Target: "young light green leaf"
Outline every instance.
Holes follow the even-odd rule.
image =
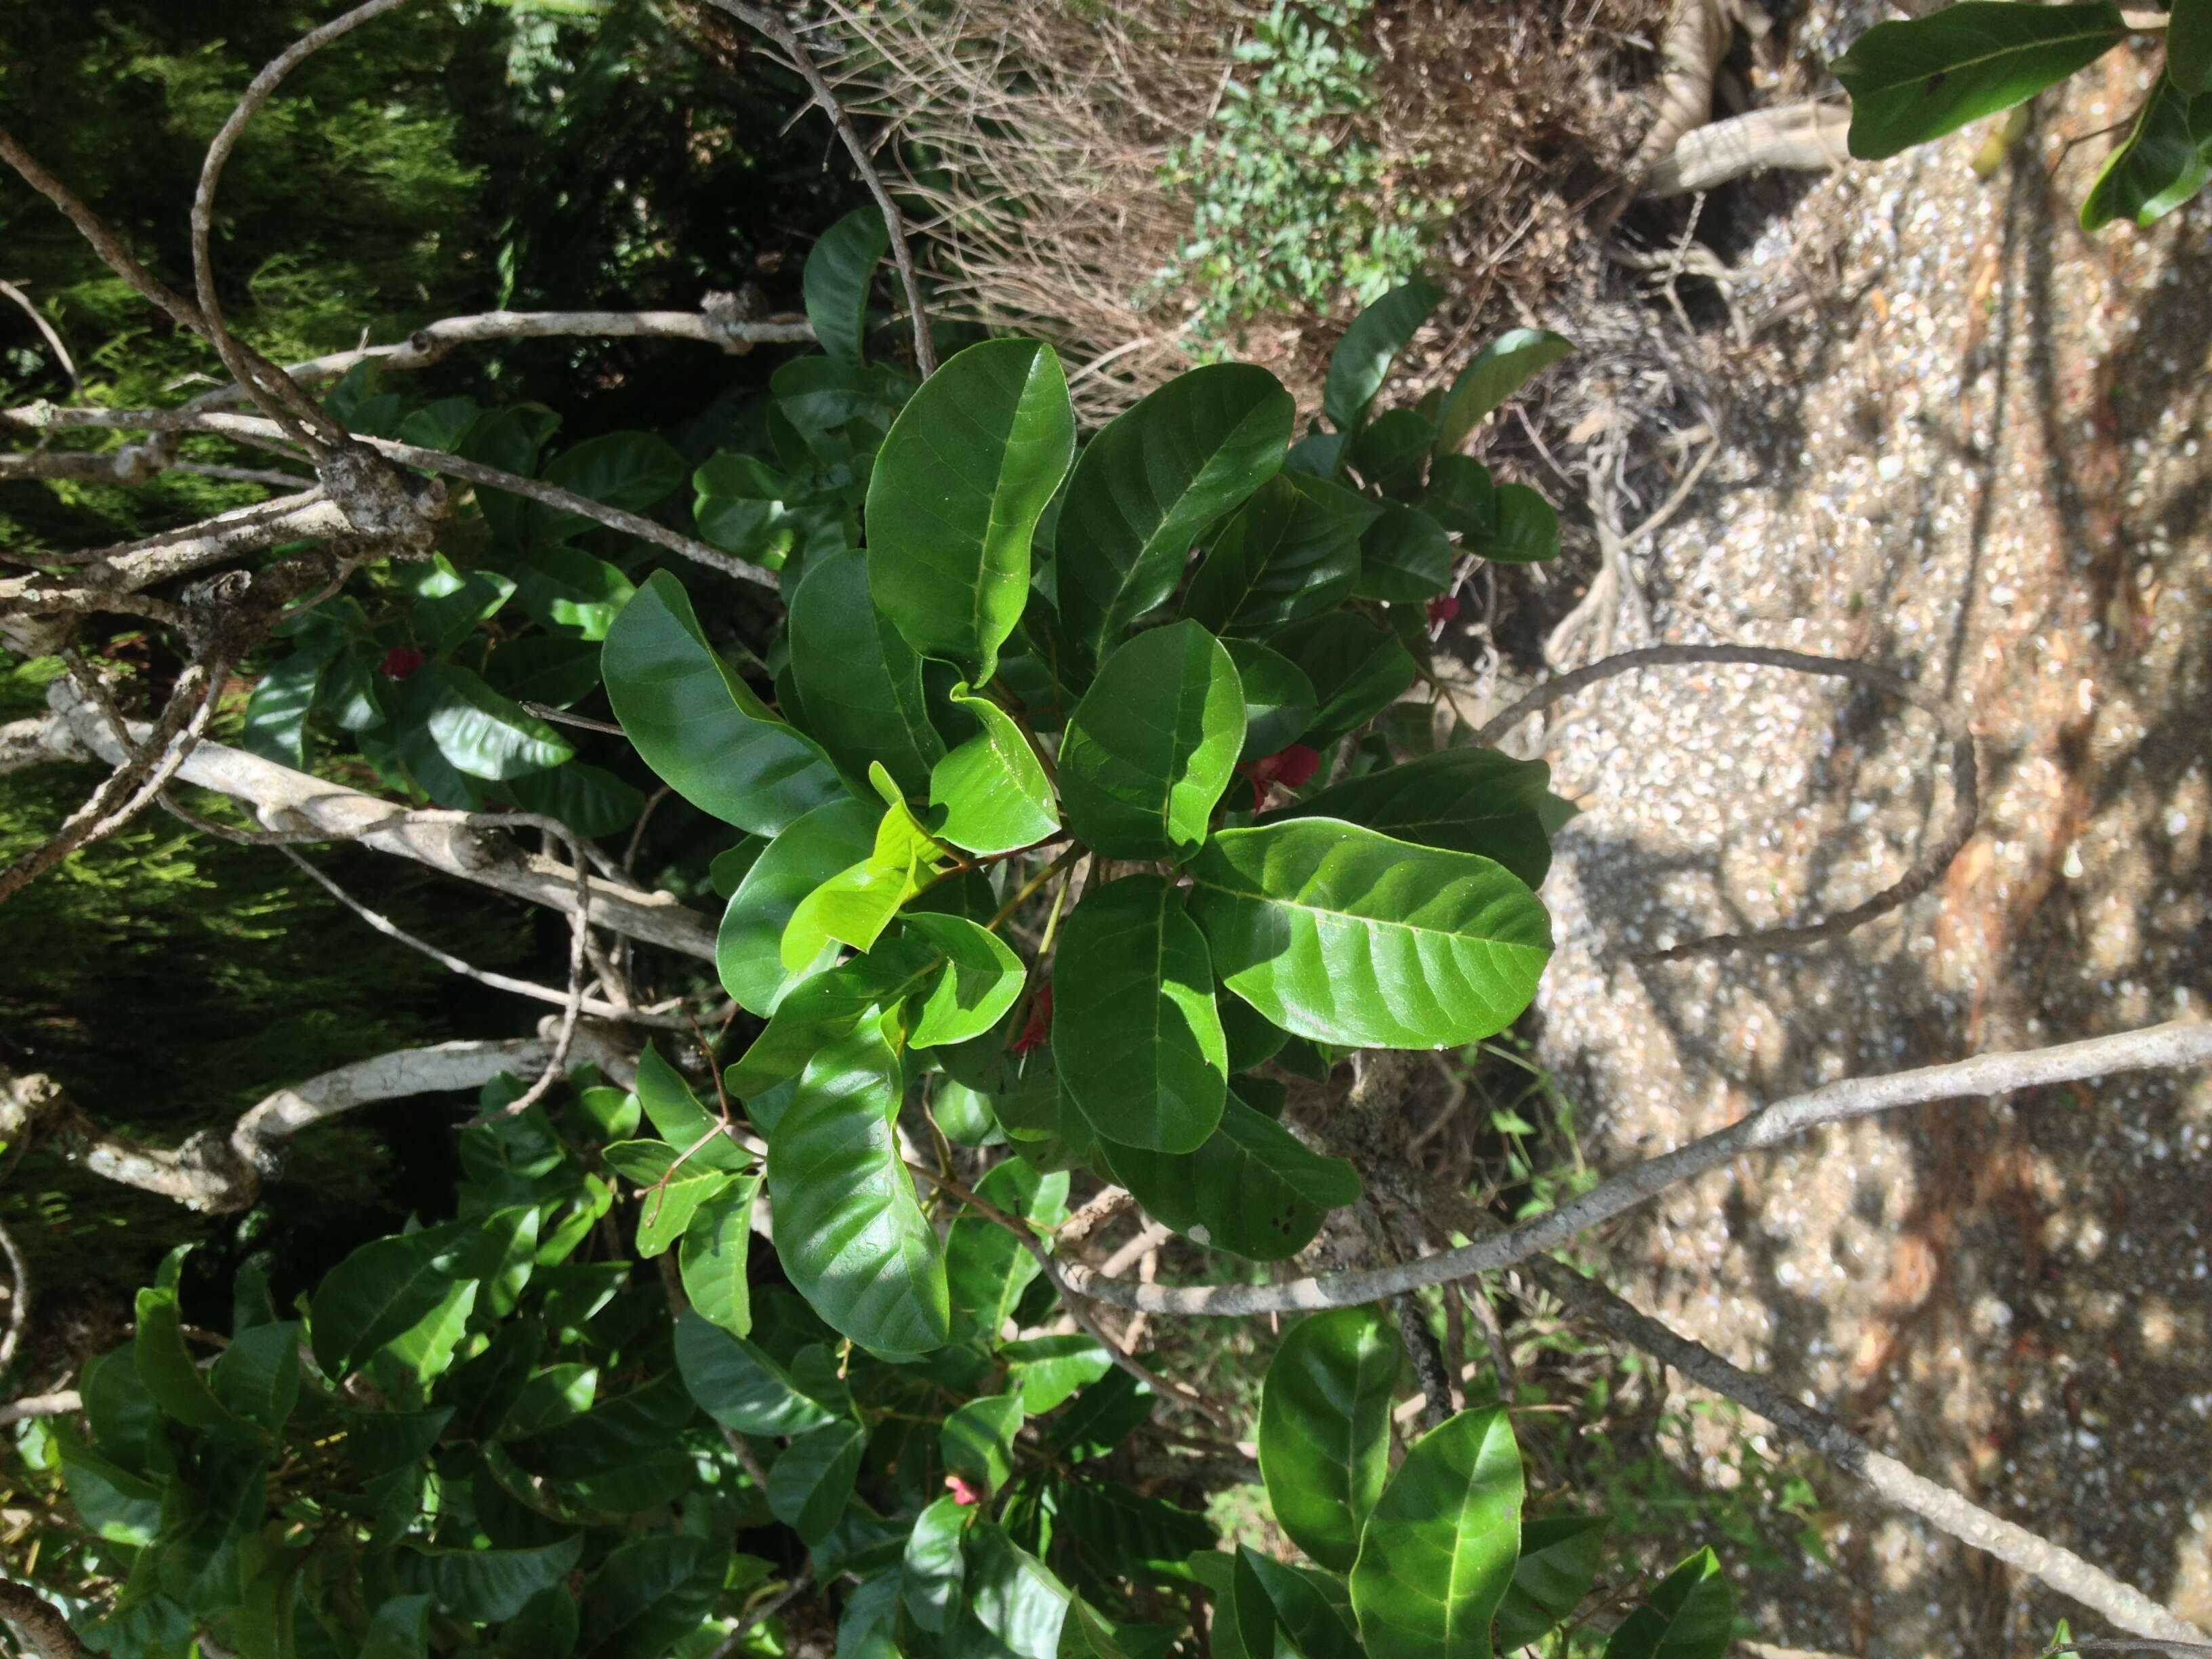
[[[1291,396],[1265,369],[1220,363],[1193,369],[1150,394],[1103,429],[1085,448],[1070,479],[1054,562],[1060,610],[1067,637],[1084,662],[1106,655],[1133,621],[1165,602],[1180,580],[1190,547],[1206,528],[1237,506],[1281,468],[1295,414]]]
[[[642,759],[678,793],[701,810],[753,833],[774,835],[811,809],[848,793],[825,755],[812,742],[774,716],[708,645],[682,585],[665,572],[658,572],[639,590],[607,633],[602,667],[615,714]]]
[[[1359,727],[1390,705],[1412,684],[1418,671],[1412,658],[1390,631],[1349,611],[1335,611],[1296,623],[1270,636],[1267,643],[1296,665],[1312,683],[1322,707],[1302,737],[1306,744],[1319,748]]]
[[[946,754],[944,742],[930,722],[924,699],[921,659],[872,602],[866,555],[849,548],[810,556],[791,599],[788,622],[792,675],[798,686],[805,726],[829,753],[856,778],[865,774],[871,762],[881,761],[902,790],[918,793],[928,785],[933,767]]]
[[[917,1008],[908,1036],[909,1046],[921,1048],[968,1041],[990,1030],[1009,1011],[1026,981],[1021,960],[1000,939],[970,920],[951,914],[914,911],[904,916],[904,927],[935,954],[935,976]]]
[[[770,1015],[794,984],[831,966],[838,951],[826,937],[815,954],[796,972],[783,967],[781,944],[798,905],[825,881],[868,858],[879,815],[872,803],[846,795],[814,809],[776,836],[742,880],[726,910],[716,940],[716,968],[724,988],[746,1011],[763,1017]]]
[[[874,275],[889,246],[889,237],[880,210],[871,203],[847,214],[819,237],[806,258],[802,281],[803,301],[817,340],[831,357],[856,362],[862,360],[868,303]]]
[[[1460,373],[1443,401],[1436,452],[1440,456],[1456,453],[1483,420],[1515,394],[1538,371],[1572,352],[1571,342],[1548,330],[1522,328],[1507,331],[1483,349]]]
[[[1350,431],[1362,424],[1368,408],[1383,384],[1393,363],[1444,297],[1442,289],[1417,280],[1391,289],[1366,307],[1346,330],[1331,358],[1324,392],[1323,414],[1341,430]]]
[[[619,1142],[603,1149],[605,1161],[636,1187],[640,1205],[636,1244],[640,1258],[649,1260],[662,1254],[682,1237],[700,1205],[720,1194],[735,1177],[696,1154],[678,1164],[682,1150],[658,1139]]]
[[[1604,1650],[1604,1659],[1721,1659],[1729,1645],[1734,1620],[1734,1596],[1712,1550],[1702,1549],[1678,1566],[1615,1631]]]
[[[1034,750],[1010,714],[987,698],[974,696],[963,681],[953,687],[950,700],[975,716],[983,729],[936,763],[930,775],[930,800],[944,812],[939,837],[971,853],[988,856],[1026,847],[1055,833],[1060,828],[1052,787]]]
[[[1231,1095],[1217,1131],[1194,1153],[1175,1156],[1114,1145],[1102,1135],[1100,1149],[1118,1182],[1128,1188],[1150,1216],[1200,1243],[1256,1261],[1286,1260],[1313,1241],[1328,1211],[1357,1202],[1361,1188],[1352,1164],[1314,1152],[1284,1127]]]
[[[1030,590],[1030,542],[1039,517],[1066,472],[1073,453],[1074,420],[1060,365],[1052,348],[1033,341],[1005,338],[970,347],[948,360],[907,403],[882,445],[871,475],[866,507],[870,584],[878,606],[919,653],[955,662],[981,684],[994,673],[999,649],[1019,621]]]
[[[1518,1560],[1510,1586],[1497,1613],[1498,1648],[1509,1653],[1538,1641],[1577,1607],[1591,1586],[1598,1569],[1607,1518],[1601,1516],[1555,1516],[1523,1521]]]
[[[677,1319],[674,1340],[676,1361],[684,1385],[696,1402],[719,1423],[745,1434],[777,1437],[804,1435],[832,1421],[831,1413],[802,1391],[789,1372],[764,1350],[708,1322],[695,1310]]]
[[[973,1510],[948,1494],[932,1502],[917,1517],[904,1549],[901,1575],[901,1596],[910,1618],[925,1631],[941,1635],[956,1623],[965,1602],[963,1538]]]
[[[796,972],[810,964],[832,939],[867,952],[901,908],[951,866],[952,855],[928,833],[885,777],[881,787],[889,804],[876,830],[872,850],[866,859],[830,878],[804,897],[794,908],[779,945],[779,957],[786,971]]]
[[[1186,858],[1205,840],[1208,819],[1229,782],[1244,736],[1243,697],[1234,663],[1218,641],[1196,623],[1184,622],[1144,633],[1114,652],[1071,716],[1058,761],[1061,802],[1069,830],[1101,857],[1177,860]]]
[[[2192,99],[2179,91],[2170,76],[2160,78],[2148,94],[2125,142],[2108,159],[2082,204],[2080,220],[2085,230],[2096,230],[2121,217],[2147,228],[2190,198],[2212,177],[2212,93]]]
[[[1191,1152],[1205,1144],[1221,1118],[1227,1079],[1225,1043],[1213,1000],[1213,976],[1205,939],[1184,912],[1182,892],[1156,875],[1126,877],[1086,894],[1066,922],[1055,975],[1052,1047],[1064,1087],[1077,1109],[1097,1132],[1131,1146],[1171,1152]]]
[[[1080,1333],[1029,1339],[1001,1345],[999,1351],[1024,1410],[1032,1416],[1042,1415],[1066,1401],[1080,1388],[1102,1377],[1113,1364],[1109,1352],[1095,1338]]]
[[[494,691],[473,673],[453,664],[430,663],[409,678],[409,697],[422,699],[419,706],[429,738],[449,764],[475,778],[503,781],[572,759],[574,748],[550,725],[525,713],[518,704]]]
[[[1337,483],[1286,471],[1267,480],[1223,529],[1192,582],[1182,615],[1216,633],[1255,633],[1331,610],[1350,593],[1360,567],[1360,538],[1382,509]]]
[[[1318,711],[1317,694],[1304,672],[1278,652],[1251,640],[1233,639],[1222,641],[1237,672],[1245,713],[1245,738],[1239,754],[1239,763],[1276,753],[1297,740]]]
[[[1528,1006],[1551,950],[1549,919],[1534,893],[1502,866],[1486,858],[1416,846],[1332,819],[1304,818],[1218,835],[1193,863],[1193,910],[1224,984],[1290,1033],[1345,1046],[1422,1048],[1464,1045],[1504,1028]]]
[[[751,1326],[747,1262],[753,1200],[759,1183],[755,1177],[732,1177],[725,1187],[698,1206],[684,1232],[678,1255],[681,1284],[696,1312],[709,1322],[742,1338]]]
[[[1368,1517],[1351,1575],[1352,1601],[1366,1650],[1413,1659],[1450,1659],[1489,1650],[1491,1622],[1511,1581],[1520,1545],[1523,1481],[1522,1462],[1505,1411],[1461,1413],[1413,1444]]]
[[[1267,817],[1264,822],[1324,817],[1349,823],[1403,842],[1490,858],[1533,889],[1543,881],[1551,862],[1550,835],[1566,822],[1575,809],[1549,791],[1550,768],[1541,761],[1522,761],[1495,750],[1461,747],[1440,751],[1346,781]]]
[[[863,1346],[887,1354],[923,1353],[943,1345],[949,1334],[950,1314],[942,1248],[917,1199],[892,1125],[902,1087],[901,1064],[874,1022],[865,1022],[850,1035],[822,1051],[804,1070],[795,1097],[769,1134],[769,1176],[776,1248],[793,1284],[827,1322]]]
[[[787,1078],[796,1077],[817,1051],[844,1036],[872,1012],[893,1012],[942,973],[945,958],[922,939],[895,935],[879,941],[872,949],[802,983],[783,999],[762,1034],[724,1074],[725,1090],[742,1098],[754,1099]]]
[[[1352,588],[1355,596],[1394,604],[1418,604],[1444,591],[1450,584],[1453,551],[1444,530],[1437,520],[1418,508],[1389,505],[1361,537],[1359,572]]]
[[[950,1413],[941,1427],[939,1443],[940,1455],[948,1471],[969,1478],[988,1495],[1003,1489],[1012,1476],[1014,1439],[1026,1417],[1020,1396],[1010,1394],[972,1399]]]
[[[1263,1480],[1279,1525],[1311,1559],[1334,1571],[1349,1571],[1358,1553],[1362,1528],[1382,1489],[1387,1472],[1389,1413],[1402,1354],[1400,1340],[1383,1314],[1372,1308],[1354,1308],[1309,1316],[1292,1327],[1271,1362],[1264,1382],[1257,1443]]]
[[[1857,159],[1882,159],[2017,105],[2090,64],[2127,36],[2127,27],[2118,8],[2107,3],[2028,6],[2014,0],[1960,0],[1919,18],[1877,24],[1860,37],[1832,68],[1853,100],[1847,147]]]
[[[770,1467],[765,1496],[770,1510],[811,1547],[825,1539],[850,1502],[865,1444],[865,1435],[859,1425],[838,1419],[793,1439]]]

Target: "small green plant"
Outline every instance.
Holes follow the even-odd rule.
[[[1372,106],[1375,60],[1357,45],[1358,30],[1373,0],[1279,0],[1236,53],[1256,74],[1224,83],[1221,104],[1209,127],[1170,153],[1165,181],[1194,201],[1194,225],[1157,285],[1189,287],[1199,300],[1188,326],[1194,339],[1217,352],[1256,316],[1304,308],[1325,315],[1347,294],[1362,304],[1413,275],[1430,238],[1450,213],[1449,204],[1407,186],[1396,163],[1357,131],[1360,117]],[[1419,168],[1424,157],[1404,157],[1403,167]]]
[[[2126,40],[2135,28],[2111,1],[2051,5],[2022,3],[2021,0],[1962,0],[1923,17],[1878,24],[1860,38],[1835,68],[1854,105],[1848,145],[1863,160],[1887,157],[2016,106],[2090,64]],[[2195,195],[2212,175],[2212,0],[2173,0],[2166,24],[2166,56],[2159,76],[2082,204],[2080,222],[2093,231],[2124,217],[2147,227]]]

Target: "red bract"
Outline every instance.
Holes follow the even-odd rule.
[[[1305,744],[1294,744],[1277,752],[1247,763],[1238,769],[1253,784],[1255,812],[1262,810],[1269,787],[1279,782],[1293,790],[1310,781],[1320,765],[1321,757],[1317,750]]]
[[[382,664],[382,672],[388,678],[396,681],[404,680],[425,665],[427,659],[423,653],[409,647],[395,647],[388,653]]]
[[[1429,601],[1426,609],[1428,619],[1432,625],[1448,623],[1456,617],[1460,610],[1460,601],[1456,596],[1449,594],[1435,598]]]
[[[944,1484],[949,1490],[957,1505],[969,1506],[978,1504],[981,1500],[981,1494],[957,1474],[947,1474]]]
[[[1025,1054],[1048,1042],[1053,1015],[1053,994],[1050,983],[1047,981],[1040,986],[1031,1003],[1024,1026],[1010,1049],[1016,1056]]]

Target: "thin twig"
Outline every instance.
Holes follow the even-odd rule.
[[[84,1406],[78,1390],[58,1390],[42,1395],[24,1396],[0,1405],[0,1427],[25,1420],[70,1414],[82,1411]]]
[[[708,1659],[734,1659],[751,1631],[803,1595],[813,1584],[811,1566],[802,1569],[798,1577],[781,1592],[738,1620],[721,1641],[711,1651]]]
[[[74,396],[82,401],[85,395],[84,387],[73,361],[62,337],[49,320],[39,311],[21,288],[12,283],[0,280],[0,294],[13,301],[30,319],[34,328],[46,341],[69,378]]]
[[[0,1224],[0,1252],[4,1254],[12,1278],[7,1329],[0,1337],[0,1373],[4,1373],[15,1358],[29,1318],[32,1304],[31,1282],[27,1265],[12,1233],[4,1224]]]

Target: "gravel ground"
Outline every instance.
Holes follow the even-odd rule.
[[[1929,720],[1823,682],[1759,669],[1664,670],[1620,678],[1577,697],[1517,737],[1581,805],[1548,886],[1561,947],[1540,998],[1544,1056],[1592,1108],[1589,1151],[1610,1168],[1724,1125],[1764,1102],[1828,1079],[2212,1013],[2212,909],[2205,881],[2211,805],[2212,296],[2203,201],[2153,232],[2082,236],[2070,217],[2107,140],[2063,147],[2117,120],[2154,54],[2122,52],[2045,111],[2008,166],[1985,182],[1968,167],[1979,133],[1824,179],[1736,258],[1742,316],[1809,295],[1729,379],[1731,450],[1638,566],[1658,639],[1784,646],[1888,663],[1966,712],[1984,754],[1982,827],[1934,890],[1846,939],[1789,954],[1639,968],[1626,955],[1699,933],[1811,920],[1858,902],[1903,874],[1950,811],[1951,789]],[[1680,1190],[1612,1236],[1625,1291],[1643,1307],[1830,1408],[1882,1447],[2212,1625],[2212,1078],[2131,1079],[1917,1109],[1837,1131]],[[2063,1614],[2085,1635],[2099,1622],[1922,1525],[1867,1502],[1838,1474],[1824,1484],[1832,1565],[1749,1586],[1745,1607],[1768,1641],[1866,1656],[2032,1653]],[[1871,18],[1820,15],[1799,26],[1800,49],[1834,52]]]

